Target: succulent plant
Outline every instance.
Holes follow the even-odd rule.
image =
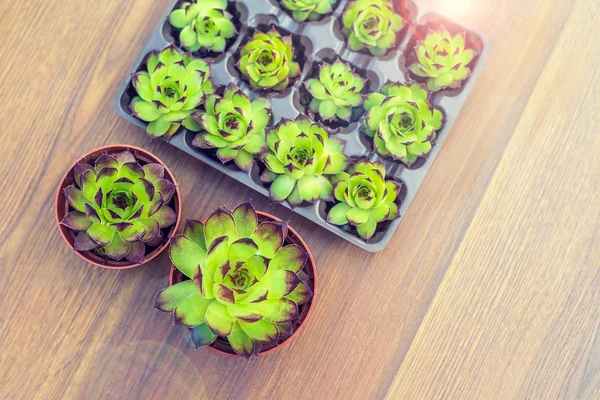
[[[307,20],[314,21],[318,19],[323,15],[332,12],[333,5],[338,1],[336,0],[280,0],[280,3],[286,8],[291,11],[294,19],[301,22]]]
[[[334,177],[334,196],[339,203],[335,204],[328,214],[327,218],[328,222],[337,225],[343,225],[350,224],[355,226],[360,237],[367,241],[373,236],[379,223],[395,219],[399,216],[399,212],[396,200],[402,185],[392,180],[385,180],[386,176],[385,166],[380,162],[371,162],[365,159],[350,167],[348,171],[339,174]]]
[[[240,57],[237,66],[243,76],[254,90],[273,90],[282,92],[295,80],[300,77],[300,67],[296,60],[291,36],[283,37],[274,27],[267,33],[256,31],[252,37],[242,48],[240,52]]]
[[[160,311],[173,312],[176,321],[190,328],[192,341],[198,347],[212,344],[218,337],[226,338],[234,351],[247,359],[259,353],[263,344],[277,342],[293,329],[292,322],[300,317],[298,306],[312,298],[312,292],[307,282],[309,278],[302,270],[308,258],[306,251],[297,245],[285,243],[288,229],[286,223],[270,221],[259,223],[257,214],[250,202],[239,206],[231,212],[224,208],[217,209],[204,223],[194,220],[188,221],[182,235],[173,236],[170,248],[170,257],[175,267],[189,279],[166,288],[157,295],[155,305]]]
[[[343,33],[347,37],[350,50],[359,51],[365,48],[369,50],[374,56],[381,56],[386,54],[389,49],[395,46],[397,37],[397,33],[401,31],[405,25],[403,18],[394,12],[393,4],[391,0],[355,0],[348,3],[343,15]]]
[[[446,88],[459,88],[462,84],[471,74],[471,70],[468,66],[476,56],[476,52],[472,49],[465,49],[465,33],[459,33],[453,37],[446,28],[442,27],[436,31],[430,30],[424,41],[418,43],[415,48],[417,59],[418,61],[409,66],[410,72],[419,77],[427,78],[427,88],[432,92],[436,92]]]
[[[355,73],[350,65],[349,65],[338,60],[332,64],[324,63],[320,69],[319,78],[311,78],[305,84],[306,89],[313,97],[309,107],[312,112],[321,116],[322,120],[331,120],[337,118],[346,121],[351,121],[353,107],[362,105],[363,99],[360,93],[365,86],[366,80]]]
[[[199,0],[201,1],[184,2],[179,9],[173,11],[170,15],[170,24],[174,27],[180,30],[180,43],[189,51],[196,51],[200,49],[204,49],[218,53],[224,52],[227,40],[233,38],[237,32],[232,20],[232,16],[227,10],[228,0]]]
[[[428,101],[428,91],[420,85],[416,84],[409,86],[397,83],[387,82],[379,93],[372,93],[365,101],[365,109],[369,112],[363,124],[364,132],[374,138],[374,150],[382,156],[398,160],[410,166],[420,157],[426,157],[431,151],[436,138],[436,131],[440,129],[444,121],[444,117],[441,111],[432,107]]]
[[[147,58],[147,71],[141,71],[132,75],[132,82],[138,96],[134,97],[130,105],[133,115],[142,120],[148,122],[147,133],[153,137],[164,137],[169,138],[174,135],[181,125],[192,131],[198,131],[200,127],[194,122],[190,115],[204,100],[207,95],[214,93],[214,87],[210,79],[210,66],[204,61],[195,58],[188,54],[180,52],[172,45],[160,52],[154,51]]]
[[[339,173],[345,170],[349,163],[348,157],[343,153],[344,143],[337,139],[329,138],[327,132],[320,124],[312,123],[305,116],[299,116],[295,121],[287,120],[282,120],[276,129],[270,130],[267,134],[267,141],[269,152],[262,158],[266,168],[260,178],[264,183],[272,182],[270,186],[270,197],[272,202],[282,202],[286,200],[293,207],[300,205],[304,201],[314,203],[318,199],[333,201],[333,191],[332,182],[324,175],[331,175]]]
[[[266,151],[265,130],[271,119],[270,100],[259,98],[251,102],[248,98],[233,82],[226,88],[223,97],[214,95],[208,97],[205,103],[205,111],[199,111],[192,115],[193,119],[202,127],[203,131],[195,136],[193,144],[198,147],[207,149],[216,148],[218,158],[224,163],[233,160],[240,169],[248,171],[252,168],[253,155],[262,153]]]
[[[160,238],[161,230],[174,224],[177,218],[176,214],[168,205],[175,191],[175,185],[164,178],[164,165],[153,163],[141,166],[130,151],[125,151],[116,155],[102,154],[95,160],[94,165],[79,162],[74,169],[74,184],[64,188],[64,196],[74,210],[66,214],[60,223],[78,233],[73,244],[76,251],[94,251],[116,261],[126,259],[132,263],[141,263],[146,253],[145,243],[154,242]]]

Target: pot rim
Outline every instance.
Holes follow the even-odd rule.
[[[136,146],[124,144],[114,144],[99,147],[84,154],[76,159],[70,166],[59,182],[55,197],[55,220],[59,231],[63,239],[71,249],[75,253],[82,259],[91,264],[101,268],[115,270],[125,270],[141,266],[151,261],[164,251],[168,246],[172,237],[177,232],[181,219],[182,207],[182,203],[180,190],[173,173],[163,161],[155,155],[149,151]],[[106,152],[107,154],[121,152],[128,149],[135,153],[140,153],[144,156],[162,165],[165,170],[165,176],[169,178],[175,186],[175,192],[173,196],[173,207],[177,214],[177,221],[171,228],[168,236],[165,242],[146,255],[141,263],[118,262],[107,259],[104,265],[92,258],[92,253],[88,251],[84,252],[76,251],[71,244],[68,237],[70,230],[60,224],[61,220],[60,214],[62,209],[60,203],[62,192],[65,186],[65,182],[72,173],[76,164],[96,153]],[[118,263],[123,265],[114,265],[114,263]],[[68,204],[65,213],[68,212]],[[102,259],[98,255],[98,259]]]
[[[307,323],[313,311],[318,289],[318,283],[316,265],[310,249],[302,237],[288,223],[288,237],[292,233],[298,240],[302,248],[308,253],[309,257],[303,269],[312,269],[313,291],[313,295],[309,301],[308,310],[303,321],[292,334],[292,335],[276,346],[263,352],[264,351],[258,352],[259,356],[265,355],[273,352],[283,347],[291,342],[294,337],[298,334]],[[228,353],[218,349],[212,344],[204,347],[206,347],[215,352],[227,356],[237,358],[241,358],[243,357],[235,353]],[[256,210],[257,215],[276,221],[283,221],[270,213]],[[171,263],[169,278],[169,284],[171,287],[174,283],[174,277],[175,267],[173,263]],[[251,357],[259,357],[254,355]]]

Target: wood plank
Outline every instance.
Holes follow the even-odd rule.
[[[598,2],[579,1],[574,10],[530,100],[524,115],[459,249],[450,266],[388,395],[389,399],[404,398],[583,398],[596,399],[600,397],[599,351],[600,303],[600,153],[599,119],[600,53],[592,38],[600,36],[597,20],[600,15]],[[574,65],[581,69],[573,74]]]

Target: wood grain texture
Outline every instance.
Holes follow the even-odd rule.
[[[0,209],[3,215],[0,236],[0,398],[85,399],[284,398],[350,399],[393,398],[600,398],[600,126],[599,122],[600,50],[598,46],[600,9],[596,0],[481,0],[464,10],[445,0],[432,0],[446,12],[489,34],[494,47],[487,67],[388,249],[378,254],[368,254],[281,207],[273,205],[253,191],[160,142],[149,142],[143,132],[117,117],[111,104],[123,79],[167,7],[169,0],[80,2],[75,0],[25,1],[0,3],[0,115],[3,119],[0,138]],[[53,224],[53,200],[57,183],[72,160],[93,148],[112,143],[128,143],[146,148],[166,162],[178,179],[184,201],[184,217],[205,217],[211,209],[253,198],[257,207],[289,219],[311,247],[319,270],[320,294],[311,321],[290,346],[252,362],[223,357],[206,350],[193,351],[182,328],[174,327],[170,318],[151,307],[154,295],[168,284],[168,258],[165,254],[143,268],[117,272],[90,267],[69,251]]]

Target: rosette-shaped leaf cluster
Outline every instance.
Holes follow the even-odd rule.
[[[405,23],[401,16],[394,12],[393,4],[391,0],[354,0],[349,3],[346,8],[343,15],[343,33],[347,37],[349,48],[355,51],[359,51],[365,48],[369,50],[374,56],[381,56],[386,54],[389,49],[395,46],[397,37],[397,33],[403,29]]]
[[[193,220],[188,222],[182,235],[173,236],[169,254],[175,267],[190,279],[166,288],[157,295],[155,306],[162,311],[173,312],[176,321],[190,328],[192,340],[197,347],[211,344],[219,337],[226,339],[236,353],[248,359],[253,354],[258,355],[263,344],[279,342],[291,334],[293,321],[299,318],[299,306],[312,297],[312,291],[306,282],[310,279],[302,270],[309,256],[301,247],[292,244],[285,244],[287,233],[287,224],[282,222],[259,222],[255,210],[249,202],[238,207],[232,212],[222,208],[213,213],[204,223]]]
[[[252,101],[234,84],[230,84],[226,89],[223,96],[209,96],[204,104],[205,111],[199,111],[192,115],[193,119],[202,127],[203,131],[194,137],[193,144],[198,147],[208,149],[216,148],[218,158],[224,163],[233,160],[240,169],[248,171],[252,168],[253,155],[262,153],[266,151],[265,130],[271,119],[270,100],[259,98]]]
[[[173,46],[169,46],[161,52],[153,51],[147,59],[147,71],[136,72],[132,77],[133,85],[138,95],[134,97],[130,105],[133,115],[142,120],[148,122],[147,133],[151,136],[169,138],[174,135],[181,125],[190,130],[195,131],[199,130],[199,126],[194,122],[190,115],[204,101],[206,96],[214,93],[214,87],[210,79],[210,67],[204,60],[195,59],[188,54],[182,54]]]
[[[314,21],[318,19],[322,16],[331,12],[333,7],[337,0],[280,0],[280,3],[286,8],[291,11],[294,19],[298,21]]]
[[[243,76],[254,90],[273,90],[282,92],[295,80],[300,76],[300,67],[296,60],[291,36],[283,36],[273,27],[269,32],[264,33],[257,30],[250,39],[242,48],[240,52],[240,57],[237,66]]]
[[[351,224],[355,226],[360,237],[367,241],[373,236],[379,223],[395,219],[400,215],[396,201],[401,185],[395,181],[387,180],[385,166],[380,162],[373,163],[368,160],[362,160],[345,172],[337,175],[334,179],[334,193],[337,204],[329,211],[327,219],[330,224],[341,225]]]
[[[382,156],[398,160],[410,166],[420,157],[426,157],[431,151],[436,138],[436,131],[440,129],[444,121],[444,117],[441,111],[432,107],[428,101],[428,92],[420,85],[415,84],[410,86],[388,82],[382,89],[381,93],[372,93],[365,102],[365,108],[368,113],[363,125],[366,134],[373,137],[375,151]]]
[[[269,151],[263,158],[266,168],[260,178],[264,182],[272,182],[270,188],[270,197],[272,202],[282,202],[286,200],[293,207],[300,205],[304,201],[313,203],[320,199],[333,201],[333,189],[332,184],[326,175],[331,175],[339,173],[345,170],[349,163],[348,157],[343,153],[344,147],[344,142],[329,137],[326,131],[320,124],[312,123],[305,116],[299,116],[295,121],[283,120],[276,129],[270,130],[267,134],[267,142]]]
[[[353,108],[362,105],[363,101],[361,93],[365,86],[366,80],[357,75],[350,65],[337,60],[335,63],[331,64],[324,63],[321,67],[318,79],[314,78],[309,79],[304,85],[313,98],[309,107],[312,112],[320,115],[323,120],[331,120],[337,118],[346,121],[350,121],[352,114]]]
[[[186,49],[193,52],[202,49],[218,53],[224,52],[227,40],[233,38],[236,33],[236,29],[232,20],[232,16],[227,10],[228,0],[200,0],[192,2],[184,2],[179,9],[173,11],[170,16],[170,24],[175,28],[180,29],[180,42]]]
[[[409,66],[410,72],[419,77],[427,78],[427,87],[431,92],[436,92],[446,88],[459,88],[462,84],[471,74],[471,70],[468,66],[476,56],[476,52],[472,49],[465,49],[465,33],[460,33],[452,37],[446,28],[442,27],[438,30],[429,32],[424,41],[418,43],[415,49],[417,58],[417,62]]]
[[[132,263],[141,263],[146,253],[146,242],[154,243],[161,238],[161,229],[168,228],[176,222],[177,217],[174,211],[168,205],[175,191],[175,185],[164,177],[164,165],[154,163],[141,166],[130,151],[125,151],[114,156],[103,154],[96,159],[94,165],[79,163],[74,167],[74,184],[63,189],[65,197],[73,209],[62,219],[61,224],[78,233],[75,239],[74,248],[78,251],[92,251],[116,261],[126,259]]]

